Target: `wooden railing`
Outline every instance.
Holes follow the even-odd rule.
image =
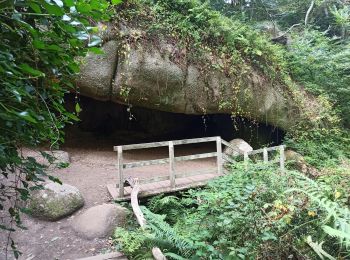
[[[222,141],[221,137],[208,137],[204,138],[200,138],[169,141],[138,144],[119,146],[114,146],[114,151],[118,152],[118,161],[117,165],[118,169],[118,177],[119,183],[116,185],[119,190],[119,197],[124,197],[124,184],[126,179],[124,177],[123,170],[138,167],[154,165],[169,164],[169,176],[161,176],[145,179],[139,179],[139,184],[168,180],[170,180],[170,187],[175,189],[176,178],[179,178],[208,173],[208,171],[202,171],[183,173],[176,173],[175,168],[176,162],[207,158],[217,157],[217,174],[223,174],[222,151]],[[167,158],[126,163],[123,160],[123,152],[128,150],[143,149],[161,147],[165,147],[168,146],[169,153],[169,157]],[[174,146],[179,145],[199,143],[203,143],[205,142],[216,142],[216,152],[206,153],[175,157]]]
[[[176,178],[180,178],[209,173],[214,171],[210,170],[182,173],[175,172],[175,166],[177,162],[216,157],[216,163],[217,165],[216,172],[219,176],[223,174],[223,161],[234,163],[236,162],[228,155],[222,153],[222,145],[226,146],[234,150],[237,149],[228,142],[222,139],[218,136],[215,137],[210,137],[189,139],[169,141],[137,144],[118,146],[114,146],[114,151],[116,151],[118,155],[118,161],[117,165],[118,171],[118,183],[115,188],[119,188],[119,196],[121,199],[124,195],[124,185],[126,180],[124,177],[124,169],[154,165],[169,164],[169,175],[165,176],[158,176],[145,179],[140,179],[138,180],[140,184],[150,183],[168,180],[170,180],[170,188],[174,189],[176,185]],[[169,156],[166,158],[133,162],[124,162],[123,157],[123,153],[124,151],[162,147],[168,146]],[[284,172],[284,145],[279,146],[264,148],[243,153],[244,163],[247,169],[249,164],[249,156],[250,156],[262,153],[262,158],[265,163],[270,162],[279,162],[281,171]],[[179,145],[199,143],[203,143],[206,142],[216,142],[216,152],[204,153],[175,157],[175,146]],[[269,160],[268,152],[272,151],[279,151],[279,158],[273,161]]]
[[[279,145],[281,146],[267,147],[255,150],[248,152],[244,152],[243,155],[244,163],[246,168],[248,168],[249,160],[249,156],[260,154],[262,154],[262,159],[264,163],[269,163],[267,162],[276,163],[278,162],[280,167],[281,172],[283,173],[285,169],[285,159],[284,152],[285,146],[283,145]],[[277,159],[273,160],[269,160],[269,157],[268,152],[272,152],[273,151],[278,151],[279,155]],[[222,144],[232,149],[232,150],[236,150],[237,148],[233,146],[228,142],[224,140],[222,140]],[[233,163],[235,163],[235,161],[230,158],[231,157],[223,153],[223,160]]]

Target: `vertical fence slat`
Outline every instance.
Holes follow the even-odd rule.
[[[284,147],[285,146],[281,145],[279,151],[280,149],[280,167],[281,173],[284,173],[285,171],[285,160],[284,151]]]
[[[247,152],[244,152],[244,163],[246,171],[248,168],[248,163],[249,159],[248,154]]]
[[[174,150],[174,146],[173,141],[169,141],[169,168],[170,180],[170,184],[171,188],[175,188],[175,165]]]
[[[266,148],[263,148],[263,159],[264,163],[267,163],[268,161],[268,152]]]
[[[216,143],[217,149],[217,171],[219,175],[222,175],[223,173],[223,163],[222,159],[223,161],[222,154],[222,146],[221,137],[217,137]]]
[[[123,167],[123,153],[122,146],[118,146],[117,150],[118,160],[118,171],[119,189],[119,196],[120,198],[124,197],[124,184]]]

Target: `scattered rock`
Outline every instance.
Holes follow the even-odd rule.
[[[120,205],[114,204],[103,204],[101,205],[95,206],[88,209],[80,215],[73,220],[72,227],[77,233],[83,237],[88,239],[101,238],[107,237],[112,235],[115,228],[119,226],[124,226],[127,218],[128,210]]]
[[[66,184],[61,185],[57,183],[51,182],[44,185],[44,189],[42,190],[33,191],[31,199],[28,205],[31,215],[38,218],[46,220],[54,221],[69,215],[76,211],[84,205],[84,200],[80,192],[76,187]]]
[[[234,148],[228,147],[225,148],[224,151],[225,154],[231,156],[236,156],[245,152],[248,152],[253,151],[253,148],[246,142],[242,139],[234,139],[229,142]]]
[[[304,173],[306,173],[308,169],[307,163],[302,155],[292,150],[286,150],[284,153],[286,162],[289,162],[290,165],[300,171]]]

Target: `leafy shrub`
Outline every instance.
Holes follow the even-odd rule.
[[[157,215],[144,208],[144,212],[149,224],[148,230],[157,238],[149,239],[175,260],[181,257],[188,259],[286,259],[292,256],[296,258],[310,257],[315,258],[319,255],[330,259],[334,256],[344,257],[350,253],[349,242],[350,228],[350,210],[333,194],[329,193],[329,185],[325,182],[313,181],[299,173],[291,171],[281,174],[275,167],[268,165],[255,165],[246,170],[240,165],[236,165],[230,174],[209,183],[206,188],[189,191],[185,198],[176,201],[176,208],[180,208],[179,214],[172,212],[171,222],[175,222],[171,227],[166,221],[166,210],[174,204],[173,198],[166,200],[164,196],[158,204],[154,198],[150,204],[155,210],[154,205],[162,206],[157,211],[164,215]],[[184,201],[182,206],[177,203]]]

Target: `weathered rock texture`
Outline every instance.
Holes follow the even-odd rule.
[[[248,152],[253,151],[253,148],[246,142],[242,139],[234,139],[229,142],[232,146],[232,148],[230,147],[226,147],[224,151],[224,153],[230,156],[237,156],[241,154],[244,154],[244,152]]]
[[[88,209],[76,218],[74,220],[72,224],[73,229],[81,236],[88,239],[101,238],[107,237],[112,235],[115,228],[119,226],[119,227],[123,227],[125,225],[128,212],[126,208],[116,204],[102,204]]]
[[[54,221],[69,215],[76,211],[84,205],[84,200],[81,194],[77,188],[73,186],[66,184],[61,184],[51,182],[44,185],[44,189],[33,192],[31,199],[28,205],[31,215],[38,218],[46,220]]]
[[[234,113],[239,111],[240,115],[287,129],[300,119],[298,115],[298,107],[287,93],[286,88],[275,82],[270,81],[262,73],[252,69],[243,75],[227,77],[222,71],[214,69],[203,75],[197,66],[188,62],[180,63],[174,61],[173,54],[181,52],[177,47],[167,44],[160,48],[146,46],[132,47],[126,58],[118,57],[118,42],[113,40],[105,43],[103,47],[105,54],[101,55],[95,55],[91,54],[87,57],[86,62],[82,69],[78,83],[81,94],[100,100],[111,100],[118,103],[126,103],[142,107],[177,113],[194,114]],[[220,59],[215,62],[220,65]]]

